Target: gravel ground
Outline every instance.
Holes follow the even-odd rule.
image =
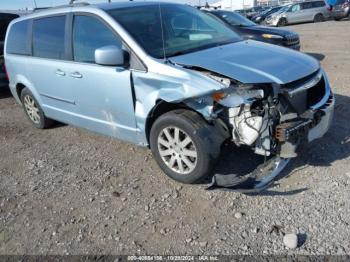
[[[210,192],[204,191],[205,185],[184,186],[172,181],[162,174],[148,150],[94,134],[70,126],[60,125],[45,131],[34,129],[26,119],[23,112],[7,92],[1,91],[0,98],[0,254],[313,254],[350,254],[350,201],[350,124],[350,90],[350,21],[298,25],[289,28],[301,34],[303,51],[312,54],[320,60],[328,74],[335,93],[337,102],[334,122],[330,131],[323,139],[313,143],[303,150],[303,155],[293,161],[287,170],[289,174],[268,191],[254,196],[249,196],[237,193],[216,191]],[[217,169],[244,173],[252,169],[261,159],[245,149],[235,149],[227,146]],[[298,237],[298,248],[291,249],[285,248],[283,235],[294,232]],[[294,237],[289,235],[284,241],[293,241]]]

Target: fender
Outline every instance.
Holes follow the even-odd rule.
[[[34,97],[38,102],[41,107],[42,107],[42,102],[41,97],[35,88],[32,82],[22,74],[17,74],[16,76],[15,74],[14,80],[9,83],[11,83],[10,86],[11,91],[16,100],[19,104],[23,104],[22,103],[19,96],[18,96],[16,88],[18,84],[22,84],[23,85],[30,90]]]

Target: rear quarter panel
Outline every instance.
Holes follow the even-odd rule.
[[[30,67],[29,58],[21,55],[5,54],[5,59],[6,67],[9,78],[9,84],[10,90],[17,102],[21,104],[20,98],[17,93],[16,88],[19,83],[27,87],[32,93],[40,104],[43,104],[38,93],[33,84],[27,77],[28,67]]]

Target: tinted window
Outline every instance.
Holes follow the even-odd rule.
[[[80,15],[74,17],[73,40],[73,47],[74,61],[82,62],[95,63],[95,50],[102,47],[112,45],[120,47],[122,46],[122,43],[112,31],[101,21],[94,17],[88,16],[78,16]]]
[[[33,27],[33,55],[37,57],[49,58],[54,59],[63,59],[65,54],[65,20],[65,16],[56,16],[58,17],[41,18],[43,19],[34,20]]]
[[[299,9],[301,9],[299,4],[295,4],[297,5],[293,5],[292,8],[292,12],[297,12],[301,10]]]
[[[15,54],[28,55],[30,54],[29,38],[30,30],[30,20],[26,20],[24,21],[18,22],[12,25],[12,26],[9,33],[7,41],[7,53]]]
[[[313,5],[317,2],[314,2],[314,4],[310,2],[306,3],[303,3],[302,5],[302,9],[310,9],[316,6]]]
[[[313,2],[312,4],[314,8],[318,7],[322,7],[325,6],[325,2],[321,1],[316,1],[318,2]]]

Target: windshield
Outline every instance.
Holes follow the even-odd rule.
[[[240,41],[242,39],[229,28],[219,21],[204,13],[196,9],[185,5],[167,4],[138,6],[108,10],[109,14],[126,29],[129,33],[148,54],[156,58],[164,58],[164,52],[166,57],[174,56],[201,50],[213,47]],[[159,19],[162,18],[162,27]],[[162,40],[164,37],[164,44]]]
[[[255,26],[256,24],[245,17],[235,12],[225,11],[221,11],[219,12],[214,12],[214,14],[222,19],[231,25],[242,26]]]
[[[290,9],[291,5],[287,5],[287,6],[282,7],[278,13],[281,13],[286,12]]]
[[[276,8],[272,8],[265,10],[266,11],[262,12],[262,15],[266,15],[266,16],[276,12],[280,10],[282,7],[274,7]]]

